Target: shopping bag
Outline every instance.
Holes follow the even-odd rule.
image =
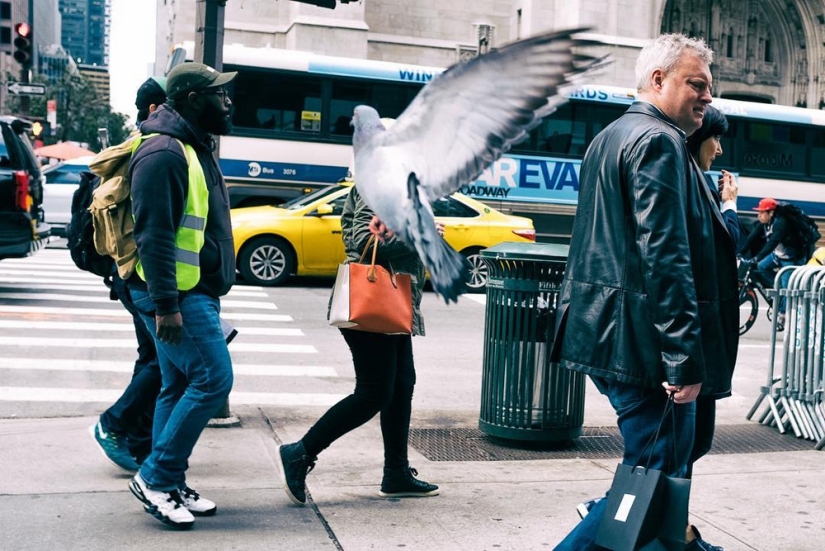
[[[683,551],[686,545],[685,539],[688,520],[689,500],[691,484],[691,480],[680,478],[664,476],[665,489],[663,502],[661,506],[662,514],[655,538],[641,549],[641,551]]]
[[[684,549],[689,506],[690,480],[669,476],[658,470],[649,468],[650,454],[646,467],[619,464],[610,490],[604,515],[597,534],[596,544],[615,551],[680,551]],[[659,426],[639,457],[644,457],[645,451],[654,449],[662,427],[669,413],[675,430],[675,408],[672,394],[666,403]],[[673,453],[674,461],[678,462],[674,440]]]
[[[339,265],[334,287],[329,317],[330,325],[341,328],[347,328],[386,334],[412,334],[413,316],[411,278],[410,274],[400,274],[375,264],[377,242],[370,238],[361,259],[362,263],[369,246],[373,245],[372,262],[368,264],[351,262]]]
[[[665,475],[659,470],[642,467],[619,464],[608,496],[605,511],[597,533],[596,544],[614,551],[635,551],[653,539],[656,535],[662,515],[662,506],[665,496]],[[687,523],[682,526],[683,534]]]

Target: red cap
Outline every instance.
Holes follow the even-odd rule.
[[[758,211],[768,211],[775,210],[778,205],[778,203],[775,199],[771,198],[764,198],[759,201],[757,208],[752,209]]]

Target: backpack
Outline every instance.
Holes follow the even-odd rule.
[[[131,205],[131,189],[128,176],[130,162],[133,154],[142,142],[159,134],[142,135],[134,134],[122,143],[102,150],[90,163],[90,170],[100,177],[100,185],[94,189],[89,209],[94,227],[93,238],[95,249],[99,254],[111,257],[116,264],[119,276],[125,280],[131,276],[135,269],[138,260],[136,244],[133,233],[134,223]],[[183,143],[176,139],[181,146],[188,161]]]
[[[100,183],[100,179],[90,172],[81,172],[80,177],[80,183],[73,195],[71,207],[71,218],[66,230],[66,236],[71,257],[77,267],[107,279],[111,277],[114,264],[112,258],[98,254],[94,244],[94,228],[89,208],[92,202],[93,191]]]
[[[793,244],[799,246],[805,255],[803,260],[807,261],[811,256],[815,247],[817,242],[822,238],[816,222],[807,215],[797,206],[790,203],[781,202],[776,207],[777,213],[788,221],[791,229]]]

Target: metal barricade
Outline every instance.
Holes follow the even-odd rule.
[[[760,423],[776,427],[782,434],[789,429],[798,437],[814,441],[816,450],[825,449],[825,403],[822,398],[825,391],[825,374],[823,370],[823,353],[825,349],[825,267],[802,266],[784,268],[777,273],[773,289],[779,289],[779,282],[784,273],[791,272],[788,286],[773,294],[776,307],[774,313],[778,312],[777,299],[786,298],[786,324],[781,343],[777,342],[777,315],[773,315],[773,320],[767,382],[747,416],[750,420],[765,400],[767,405],[758,419]]]
[[[488,435],[508,440],[546,443],[567,441],[581,436],[584,414],[584,376],[549,362],[554,333],[554,319],[559,290],[565,270],[568,247],[562,245],[505,243],[482,251],[481,256],[488,268],[488,275],[481,401],[479,429]]]

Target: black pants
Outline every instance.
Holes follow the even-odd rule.
[[[132,379],[122,395],[115,403],[101,415],[100,420],[106,429],[126,436],[130,453],[141,462],[152,450],[152,428],[155,405],[161,386],[161,375],[153,337],[137,313],[125,284],[116,274],[113,278],[112,291],[128,311],[132,314],[138,345],[138,357],[135,362]]]
[[[356,384],[354,392],[329,409],[309,430],[302,441],[309,456],[316,456],[343,435],[365,423],[380,412],[381,427],[384,445],[384,467],[389,468],[401,468],[409,466],[407,453],[413,389],[416,380],[412,350],[412,338],[406,335],[384,335],[342,328],[341,332],[352,353],[356,378]]]
[[[694,443],[688,465],[687,478],[692,478],[693,464],[699,459],[705,455],[711,450],[715,431],[716,405],[716,399],[708,397],[701,397],[696,399],[695,431]]]

